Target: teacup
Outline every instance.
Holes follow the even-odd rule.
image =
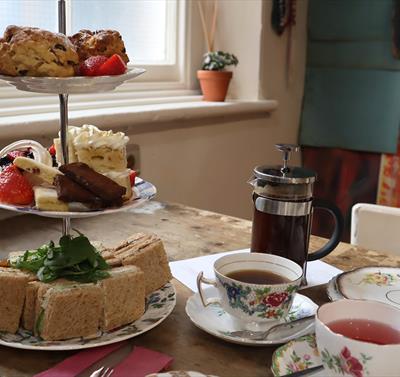
[[[400,371],[399,357],[400,353],[400,344],[375,344],[389,342],[385,338],[385,333],[392,338],[396,335],[400,341],[400,311],[394,307],[380,302],[361,300],[341,300],[322,305],[317,311],[316,320],[316,336],[317,344],[325,370],[325,376],[350,376],[354,377],[379,376],[400,376]],[[341,333],[349,334],[356,331],[356,325],[359,329],[363,327],[374,330],[371,326],[379,324],[375,331],[368,334],[368,331],[360,331],[363,340],[354,340],[355,336],[351,337],[338,333],[338,323],[343,323],[347,325],[341,325]],[[376,343],[372,343],[368,337],[377,337]],[[393,331],[389,332],[391,327]]]
[[[295,294],[302,283],[302,268],[291,260],[271,254],[253,253],[248,253],[233,254],[221,257],[214,264],[215,280],[208,279],[203,276],[203,272],[198,273],[197,282],[198,289],[203,305],[218,304],[227,312],[241,321],[260,323],[279,320],[286,317],[292,305]],[[278,275],[288,282],[276,284],[260,284],[248,283],[226,276],[235,272],[247,270],[267,271]],[[217,288],[219,297],[205,298],[201,283],[212,285]]]

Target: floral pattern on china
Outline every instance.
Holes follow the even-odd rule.
[[[368,356],[362,353],[360,354],[360,358],[355,357],[345,345],[342,349],[339,355],[331,355],[328,350],[325,349],[321,351],[322,362],[330,369],[338,373],[345,375],[349,375],[353,377],[364,377],[369,375],[367,368],[367,363],[373,358],[370,356]]]
[[[273,292],[271,288],[258,288],[252,289],[248,286],[244,286],[240,284],[233,282],[231,284],[226,281],[219,279],[221,284],[226,290],[230,307],[233,309],[239,309],[250,315],[255,315],[260,318],[281,319],[284,317],[291,304],[291,299],[290,294],[297,291],[297,287],[293,285],[289,285],[284,292]]]
[[[272,364],[271,369],[275,377],[276,376],[281,376],[305,370],[321,364],[320,356],[317,348],[315,336],[314,334],[310,335],[305,335],[287,343],[284,345],[276,349],[272,357]]]
[[[374,273],[369,273],[364,276],[360,282],[360,284],[374,284],[378,286],[391,286],[395,284],[400,281],[399,280],[400,274],[396,274],[377,272],[372,272]]]

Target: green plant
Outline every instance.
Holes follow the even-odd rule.
[[[205,53],[202,68],[204,70],[215,71],[219,71],[223,70],[227,66],[232,65],[236,66],[239,62],[237,58],[234,54],[227,53],[220,51],[211,52]]]

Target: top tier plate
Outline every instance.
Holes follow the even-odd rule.
[[[142,68],[130,68],[125,74],[112,76],[97,76],[89,77],[85,76],[63,77],[42,77],[20,76],[16,77],[10,76],[0,75],[0,79],[4,80],[13,86],[20,90],[39,93],[58,94],[78,94],[104,92],[113,90],[128,80],[132,79],[144,73],[146,70]]]

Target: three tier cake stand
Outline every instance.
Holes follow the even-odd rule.
[[[25,76],[19,77],[4,76],[0,75],[0,79],[4,80],[18,89],[24,91],[52,94],[58,94],[59,98],[60,124],[60,137],[62,153],[62,164],[67,164],[69,159],[68,150],[68,98],[70,94],[76,94],[104,92],[113,90],[125,82],[142,74],[146,71],[141,68],[129,68],[124,75],[110,76],[84,77],[80,76],[63,78],[53,77],[29,77]],[[97,211],[75,212],[63,212],[45,211],[39,210],[31,206],[17,206],[0,203],[0,208],[18,212],[35,214],[41,216],[57,218],[62,218],[62,235],[70,234],[72,218],[78,218],[95,216],[103,214],[109,214],[121,211],[125,211],[141,205],[146,201],[152,199],[156,194],[156,189],[154,185],[139,178],[136,178],[134,189],[136,196],[124,203],[121,207],[115,208],[110,208]],[[58,18],[59,32],[66,35],[66,17],[65,0],[58,0]]]
[[[96,347],[120,341],[137,336],[152,329],[166,319],[172,311],[176,303],[176,294],[172,284],[168,283],[147,297],[146,310],[142,317],[134,322],[112,331],[102,333],[99,337],[90,339],[76,338],[63,341],[44,341],[21,327],[16,334],[0,332],[0,345],[16,348],[53,351],[68,350],[73,350]],[[70,94],[94,93],[110,91],[127,81],[143,74],[146,70],[139,68],[129,68],[125,74],[116,76],[76,77],[59,78],[55,77],[13,77],[0,75],[0,79],[4,80],[20,90],[39,93],[58,94],[60,111],[60,138],[62,150],[62,164],[68,164],[68,98]],[[62,219],[62,232],[64,236],[70,234],[71,226],[71,219],[95,216],[129,210],[139,206],[156,195],[156,189],[154,185],[140,178],[136,177],[134,189],[136,196],[125,202],[121,207],[82,212],[65,212],[43,211],[31,206],[18,206],[0,203],[0,208],[17,212]],[[58,0],[58,20],[60,33],[66,34],[66,25],[65,0]]]

